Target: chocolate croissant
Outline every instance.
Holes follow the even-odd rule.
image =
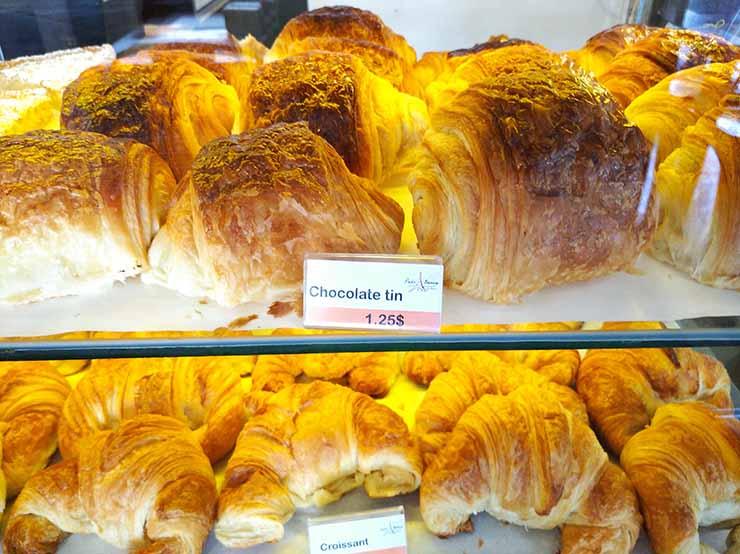
[[[421,461],[413,440],[399,415],[367,396],[338,385],[318,381],[313,383],[292,385],[271,396],[261,412],[247,422],[238,440],[234,453],[227,466],[224,486],[220,495],[215,534],[228,547],[246,547],[282,539],[284,525],[298,508],[327,505],[351,490],[363,485],[369,497],[380,498],[411,492],[418,487],[421,475]]]
[[[138,274],[148,266],[147,250],[169,207],[176,183],[166,163],[150,148],[130,140],[112,139],[99,134],[76,131],[36,131],[21,135],[0,137],[0,302],[22,303],[60,296],[88,292]]]
[[[113,137],[132,138],[155,149],[169,164],[178,180],[188,171],[195,156],[203,145],[212,140],[239,130],[240,102],[233,87],[221,81],[210,71],[185,57],[165,53],[160,56],[146,56],[117,60],[109,65],[98,66],[87,70],[65,90],[62,107],[62,128],[97,132]]]
[[[423,101],[416,97],[399,92],[387,81],[371,73],[360,60],[352,55],[328,52],[319,52],[298,55],[261,66],[254,74],[249,96],[252,125],[264,128],[272,123],[306,121],[310,129],[332,145],[355,175],[370,179],[380,186],[398,185],[408,168],[398,166],[403,153],[419,143],[428,123],[427,109]]]
[[[353,390],[375,397],[381,397],[387,394],[400,373],[399,355],[395,352],[368,352],[362,353],[292,354],[262,355],[257,358],[252,375],[252,391],[263,391],[276,392],[294,383],[302,375],[314,379],[345,383]],[[272,334],[281,336],[327,334],[332,332],[297,329],[277,329]]]
[[[577,390],[585,402],[593,426],[605,444],[614,454],[619,455],[631,437],[649,425],[657,408],[667,402],[680,402],[700,400],[725,409],[732,406],[730,394],[731,382],[726,369],[717,359],[688,348],[673,348],[659,349],[639,348],[635,349],[594,349],[587,353],[578,371]],[[606,326],[607,329],[638,328],[664,328],[661,324],[641,323],[637,324],[614,324]]]
[[[0,514],[7,498],[16,496],[31,477],[46,466],[57,447],[57,431],[63,405],[70,392],[70,388],[65,378],[52,367],[34,362],[3,362],[0,366],[0,463]]]
[[[669,75],[678,71],[703,64],[729,62],[740,57],[740,51],[729,42],[718,36],[681,29],[661,29],[653,31],[645,38],[636,42],[616,55],[598,79],[609,90],[620,105],[625,108],[640,95]]]
[[[65,403],[59,427],[59,446],[63,458],[77,458],[86,438],[101,430],[117,428],[122,422],[144,414],[156,414],[175,418],[187,425],[209,459],[215,463],[232,449],[245,420],[244,392],[239,373],[228,361],[219,363],[224,358],[159,358],[155,359],[107,359],[93,360],[90,368],[81,378]],[[117,338],[115,334],[106,334],[97,338]]]
[[[702,402],[688,402],[679,404],[668,404],[658,408],[650,426],[630,439],[621,454],[620,463],[637,490],[651,544],[657,554],[706,552],[699,538],[699,526],[730,527],[737,525],[740,514],[740,423],[732,413],[724,413]]]
[[[300,292],[304,254],[308,252],[354,252],[397,253],[404,217],[400,206],[377,190],[373,183],[350,173],[339,156],[327,142],[310,131],[305,123],[277,125],[213,141],[199,153],[187,178],[181,183],[182,193],[167,222],[155,239],[149,252],[153,270],[142,278],[193,296],[207,296],[224,305],[234,305],[245,302],[295,300]]]
[[[630,553],[640,531],[641,519],[634,490],[620,469],[610,462],[587,423],[562,406],[555,394],[546,388],[526,385],[505,396],[485,395],[464,413],[447,441],[424,472],[420,493],[421,515],[428,529],[439,536],[449,536],[472,528],[469,517],[483,510],[502,521],[539,529],[562,527],[562,553]]]
[[[414,202],[413,221],[421,253],[443,256],[446,284],[476,298],[508,304],[547,286],[589,279],[629,267],[653,234],[656,217],[650,179],[646,180],[649,149],[638,128],[630,126],[609,93],[590,76],[540,47],[522,45],[493,51],[497,55],[483,66],[478,57],[457,69],[477,74],[481,70],[495,76],[472,82],[474,76],[457,79],[464,88],[432,113],[432,123],[421,147],[408,153],[416,168],[409,178]]]
[[[578,50],[567,52],[567,55],[574,59],[579,65],[597,77],[601,76],[608,68],[614,57],[624,50],[645,39],[660,28],[637,24],[620,24],[609,28],[596,34],[588,39],[583,47]]]
[[[65,460],[39,473],[30,480],[12,508],[5,532],[3,547],[6,554],[53,553],[69,533],[96,534],[112,545],[142,554],[159,553],[200,554],[213,520],[217,496],[215,479],[211,465],[186,425],[172,418],[148,415],[123,422],[117,430],[99,432],[86,441],[78,459]]]

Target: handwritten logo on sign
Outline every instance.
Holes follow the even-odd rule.
[[[380,529],[382,535],[385,536],[394,535],[400,533],[403,529],[403,524],[391,521],[389,521],[388,524]]]
[[[437,290],[440,286],[441,282],[429,278],[425,278],[422,272],[419,272],[418,277],[414,278],[406,278],[404,283],[408,288],[408,293],[417,292],[424,292]]]

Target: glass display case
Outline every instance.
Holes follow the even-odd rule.
[[[111,2],[9,2],[0,11],[0,552],[331,552],[692,553],[740,550],[740,395],[740,8],[733,1],[451,2],[354,1],[343,7],[317,0]]]

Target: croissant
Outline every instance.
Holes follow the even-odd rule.
[[[232,449],[245,420],[244,392],[238,370],[227,357],[216,358],[101,359],[92,361],[91,368],[81,378],[65,403],[59,427],[59,446],[63,458],[77,458],[86,438],[101,430],[117,428],[122,422],[143,414],[157,414],[171,417],[183,422],[190,428],[208,458],[213,462],[218,461]],[[119,338],[121,334],[101,333],[96,338]]]
[[[63,405],[71,389],[64,377],[50,366],[33,362],[5,362],[0,365],[0,463],[0,513],[7,497],[11,498],[17,495],[32,475],[44,468],[57,448],[57,428]]]
[[[562,405],[583,421],[588,423],[586,409],[579,397],[572,389],[554,383],[544,376],[524,366],[506,363],[496,356],[487,352],[468,353],[462,352],[453,362],[451,370],[438,376],[433,380],[416,411],[414,433],[418,438],[425,462],[429,463],[435,454],[447,441],[456,424],[465,411],[485,394],[506,395],[525,385],[547,388],[555,394]]]
[[[563,526],[562,553],[629,553],[635,544],[641,523],[635,492],[619,468],[611,463],[587,423],[562,406],[554,393],[547,388],[526,385],[505,396],[485,395],[463,414],[449,438],[424,473],[420,493],[421,516],[429,530],[440,536],[448,536],[473,527],[468,518],[474,513],[485,511],[500,520],[531,528],[548,529]]]
[[[410,85],[404,81],[409,78],[416,59],[416,53],[403,37],[389,29],[378,16],[371,12],[347,6],[323,7],[322,8],[302,13],[287,22],[264,58],[266,63],[302,53],[319,50],[352,54],[360,58],[371,72],[386,79],[399,89],[404,89]]]
[[[182,56],[164,54],[160,56],[133,58],[115,61],[111,64],[85,70],[64,92],[61,121],[63,128],[98,132],[112,137],[131,138],[152,147],[168,162],[178,180],[188,171],[195,156],[203,145],[218,137],[240,130],[237,125],[241,117],[239,100],[233,87],[220,81],[215,75],[200,65]]]
[[[265,391],[276,392],[292,384],[303,374],[310,378],[336,382],[343,381],[353,390],[372,396],[381,397],[386,395],[398,376],[400,370],[399,355],[394,352],[368,352],[362,353],[296,354],[261,355],[257,359],[252,376],[252,391]],[[331,334],[329,331],[312,331],[300,329],[277,329],[272,333],[279,336],[298,335]]]
[[[283,538],[283,524],[291,518],[296,508],[325,505],[338,499],[346,492],[363,485],[368,495],[373,498],[388,497],[411,492],[418,487],[421,476],[421,462],[418,451],[402,419],[395,412],[364,395],[338,385],[317,381],[310,384],[292,385],[271,396],[260,413],[248,421],[241,434],[226,470],[224,485],[220,495],[215,534],[228,547],[246,547]]]
[[[545,351],[497,351],[492,353],[509,364],[520,364],[536,371],[556,383],[569,386],[573,385],[581,357],[576,350],[547,350]],[[436,376],[451,369],[456,359],[464,353],[458,351],[415,351],[403,353],[401,361],[401,371],[417,384],[429,385]],[[565,331],[579,328],[581,323],[571,322],[557,322],[553,323],[501,324],[480,324],[446,325],[441,328],[443,333],[463,333],[549,331]]]
[[[78,459],[65,460],[39,473],[30,480],[12,508],[4,536],[4,551],[8,554],[26,554],[30,552],[53,553],[69,533],[95,533],[112,545],[140,553],[169,552],[185,554],[201,553],[213,519],[217,497],[215,478],[210,464],[186,425],[172,418],[149,415],[123,422],[117,430],[97,433],[86,441]]]
[[[207,296],[224,305],[234,305],[244,302],[294,300],[301,290],[304,254],[308,252],[360,252],[393,253],[398,251],[404,215],[400,206],[377,190],[373,183],[350,174],[339,156],[326,141],[311,132],[305,123],[281,124],[214,141],[202,150],[194,162],[192,171],[181,184],[182,193],[167,222],[153,242],[149,255],[153,269],[142,277],[145,281],[164,285],[189,296]]]
[[[619,24],[611,27],[589,38],[583,47],[578,50],[567,52],[567,55],[574,59],[580,66],[598,77],[605,72],[616,55],[640,41],[646,38],[659,29],[659,28],[638,24]]]
[[[650,426],[630,439],[621,454],[620,463],[637,490],[651,544],[657,554],[705,552],[700,543],[698,526],[734,526],[740,517],[740,422],[730,413],[724,414],[703,402],[688,402],[679,404],[668,404],[658,408]]]
[[[428,123],[427,107],[419,98],[399,92],[388,81],[371,73],[358,57],[347,54],[328,52],[317,52],[298,55],[261,66],[255,71],[249,96],[252,124],[263,128],[273,123],[306,121],[310,129],[328,141],[342,157],[350,171],[359,176],[371,179],[381,186],[397,185],[409,169],[399,165],[403,152],[419,143]]]
[[[588,352],[580,366],[577,379],[577,391],[584,401],[594,428],[612,452],[619,455],[629,439],[649,424],[657,408],[666,402],[701,400],[719,407],[731,407],[731,381],[724,366],[716,359],[688,348],[674,348],[658,349],[640,348],[636,349],[595,349]],[[634,328],[661,329],[663,325],[656,323],[607,325],[606,329]]]
[[[592,77],[539,46],[521,45],[498,49],[485,56],[476,56],[455,71],[466,73],[455,81],[467,87],[432,113],[432,122],[421,147],[408,153],[416,167],[409,180],[414,203],[413,221],[421,253],[443,256],[446,284],[474,297],[499,303],[516,302],[524,295],[552,285],[593,278],[630,266],[654,231],[656,220],[651,187],[643,182],[648,166],[647,143],[638,128],[628,125],[623,114],[607,92]],[[480,72],[495,76],[475,82]]]
[[[176,183],[167,165],[152,149],[129,140],[111,139],[99,134],[75,131],[34,131],[23,135],[0,137],[0,302],[21,303],[90,291],[139,273],[148,265],[146,251],[168,208]]]
[[[625,108],[641,94],[660,82],[663,78],[677,71],[700,65],[716,62],[729,62],[740,56],[740,51],[729,42],[718,36],[681,29],[658,29],[650,33],[643,39],[636,42],[616,55],[599,77],[600,82],[609,90],[620,105]]]

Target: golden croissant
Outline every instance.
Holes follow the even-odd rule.
[[[522,365],[506,363],[493,354],[485,352],[469,353],[462,352],[454,360],[450,371],[439,375],[434,379],[416,411],[414,433],[418,438],[425,462],[429,463],[435,454],[447,441],[457,422],[469,407],[486,394],[506,395],[525,385],[547,388],[554,393],[562,405],[583,421],[589,423],[584,404],[572,389],[554,383],[544,376]]]
[[[688,348],[670,348],[662,349],[639,348],[635,349],[594,349],[587,353],[578,371],[577,390],[585,402],[593,427],[614,454],[619,455],[629,439],[648,425],[658,407],[667,402],[701,400],[723,408],[731,407],[731,381],[725,368],[717,359]],[[606,329],[638,328],[664,328],[661,324],[642,323],[638,324],[607,324]]]
[[[167,211],[176,183],[166,163],[150,148],[130,140],[112,139],[99,134],[75,131],[35,131],[22,135],[0,137],[0,302],[23,303],[59,296],[89,292],[138,274],[148,266],[147,250]]]
[[[30,552],[54,553],[69,533],[95,534],[114,546],[142,554],[171,552],[181,554],[200,554],[213,521],[217,496],[214,474],[208,459],[203,453],[193,435],[184,423],[168,417],[149,415],[125,421],[114,431],[102,431],[90,437],[82,448],[78,459],[64,460],[35,475],[28,483],[12,508],[5,532],[3,547],[6,554],[26,554]]]
[[[605,72],[616,55],[647,37],[660,28],[637,24],[620,24],[611,27],[594,35],[588,39],[583,47],[578,50],[566,52],[572,58],[582,67],[598,77]]]
[[[367,396],[338,385],[317,381],[310,384],[292,385],[271,396],[260,413],[247,422],[227,467],[224,486],[221,492],[215,534],[222,543],[230,547],[245,547],[281,539],[284,525],[298,508],[324,505],[334,501],[350,490],[363,486],[371,498],[389,497],[410,492],[418,487],[421,475],[421,458],[403,421],[396,413]]]
[[[700,553],[706,551],[700,543],[699,526],[725,527],[737,525],[740,515],[740,424],[731,411],[724,412],[702,402],[688,402],[677,404],[668,404],[657,409],[650,426],[630,439],[621,454],[620,463],[637,490],[651,544],[656,554]]]
[[[547,388],[526,385],[505,396],[485,395],[463,414],[446,443],[438,452],[424,473],[420,493],[421,516],[430,531],[440,536],[449,536],[471,528],[470,516],[483,510],[503,521],[537,529],[562,528],[562,553],[629,553],[635,545],[641,523],[635,492],[621,470],[610,462],[587,423],[561,405],[556,394]]]
[[[63,128],[98,132],[112,137],[131,138],[152,147],[167,161],[178,180],[188,171],[195,156],[203,145],[214,139],[237,131],[241,117],[239,100],[233,87],[221,81],[207,69],[183,56],[169,56],[165,55],[116,60],[112,64],[94,67],[85,71],[64,92],[61,121]]]
[[[263,391],[276,392],[292,384],[302,375],[310,378],[336,382],[343,381],[353,390],[375,397],[381,397],[386,395],[400,373],[399,355],[394,352],[368,352],[362,353],[292,354],[262,355],[257,358],[252,375],[252,391]],[[272,334],[281,336],[299,335],[331,334],[329,331],[312,331],[300,329],[277,329]]]
[[[648,165],[647,143],[637,127],[630,126],[609,93],[586,73],[543,48],[532,45],[516,45],[476,56],[456,70],[460,90],[433,112],[430,130],[425,134],[422,146],[406,154],[416,163],[409,185],[414,199],[413,221],[421,253],[439,255],[444,259],[446,284],[471,296],[498,303],[510,303],[547,286],[589,279],[630,267],[652,235],[657,221],[650,182],[645,182]]]
[[[146,358],[142,359],[102,359],[93,361],[90,369],[82,377],[66,401],[59,426],[59,447],[64,458],[78,457],[87,437],[101,430],[117,428],[122,422],[144,414],[155,414],[172,417],[186,424],[210,460],[215,463],[232,449],[245,420],[244,392],[238,371],[228,363],[223,364],[206,358]]]
[[[580,354],[575,350],[515,351],[497,351],[491,352],[501,359],[512,364],[520,364],[534,370],[556,383],[569,386],[573,385],[580,360]],[[462,355],[462,351],[413,351],[402,354],[401,369],[410,379],[419,384],[428,385],[439,374],[450,370],[456,359]],[[480,324],[444,325],[441,332],[452,333],[521,332],[546,331],[564,331],[580,328],[580,322],[555,322],[553,323],[499,324]]]
[[[391,186],[400,184],[408,169],[399,164],[404,152],[418,144],[428,124],[427,106],[419,98],[399,92],[387,81],[369,71],[359,58],[348,54],[329,52],[314,52],[294,56],[263,65],[255,71],[249,95],[252,125],[264,127],[274,123],[305,121],[313,132],[317,133],[333,146],[353,174],[373,180],[379,186]]]
[[[70,392],[70,388],[65,378],[49,364],[32,362],[3,362],[0,366],[0,463],[0,513],[2,513],[6,498],[11,498],[17,495],[31,476],[45,467],[57,447],[57,431],[63,405]]]
[[[672,73],[695,66],[719,62],[729,62],[738,57],[740,51],[729,42],[719,36],[681,29],[657,29],[618,53],[599,77],[600,82],[608,89],[623,108],[627,108],[633,100]]]
[[[143,280],[163,285],[190,296],[207,296],[224,305],[234,305],[249,301],[267,302],[296,300],[302,281],[304,253],[313,252],[350,252],[397,253],[404,217],[400,206],[377,190],[371,182],[351,174],[339,156],[327,142],[311,132],[305,123],[277,125],[214,141],[203,149],[194,162],[192,171],[181,184],[182,193],[167,222],[153,242],[149,255],[153,269]]]

